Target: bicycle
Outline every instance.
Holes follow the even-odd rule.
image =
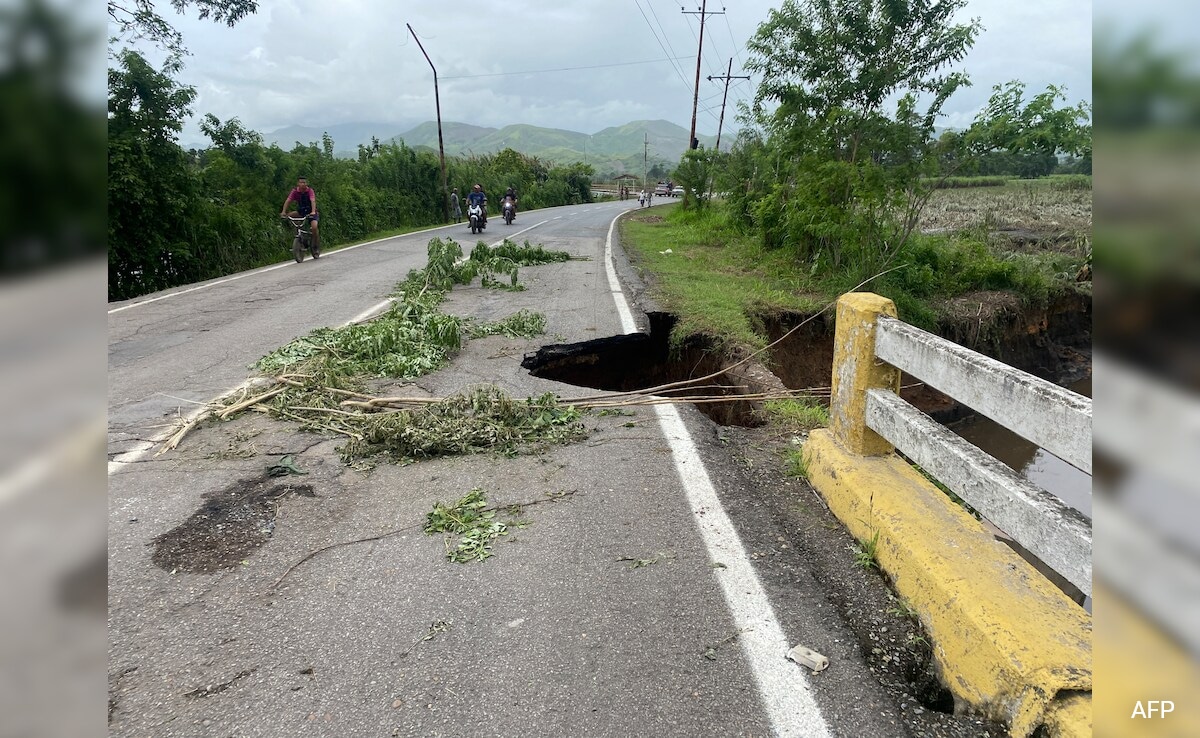
[[[320,258],[320,249],[318,243],[313,240],[311,230],[306,228],[310,221],[311,215],[296,217],[284,215],[281,220],[289,221],[296,231],[292,246],[292,255],[297,263],[301,263],[304,259],[306,249],[311,254],[314,260]]]

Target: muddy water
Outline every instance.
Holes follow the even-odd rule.
[[[1091,497],[1092,477],[986,417],[975,415],[948,425],[957,434],[1001,461],[1035,485],[1054,494],[1068,505],[1091,518]],[[1039,570],[1075,601],[1091,612],[1092,600],[1019,545],[1003,536],[998,536]],[[1082,395],[1091,397],[1091,377],[1064,386]]]
[[[983,416],[973,416],[948,426],[959,435],[1000,460],[1034,484],[1056,495],[1067,504],[1090,518],[1092,477],[1061,460],[1000,425]],[[1091,377],[1065,386],[1078,393],[1091,398]]]

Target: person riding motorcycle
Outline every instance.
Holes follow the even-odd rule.
[[[300,176],[297,181],[297,186],[290,192],[281,209],[280,216],[303,217],[309,216],[311,234],[314,245],[319,242],[318,231],[318,216],[315,191],[308,186],[306,177]],[[288,205],[294,202],[296,206],[295,210],[289,213]]]
[[[504,201],[511,201],[512,205],[513,221],[517,213],[517,197],[514,188],[510,186],[507,189],[504,197]],[[502,208],[503,206],[503,200],[502,202]]]
[[[487,198],[486,194],[483,190],[481,184],[476,183],[473,187],[472,192],[468,194],[467,199],[469,205],[479,205],[482,212],[482,223],[486,224],[487,218],[487,207],[486,209]]]

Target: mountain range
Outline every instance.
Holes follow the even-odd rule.
[[[679,125],[663,120],[642,120],[603,129],[592,134],[515,123],[498,129],[457,122],[444,122],[442,128],[444,150],[447,156],[494,153],[507,148],[557,164],[568,164],[580,161],[594,166],[598,173],[639,173],[643,167],[661,163],[674,166],[686,148],[688,131]],[[336,155],[354,156],[359,144],[368,145],[373,137],[385,143],[404,143],[411,148],[438,151],[437,124],[428,120],[406,131],[395,132],[396,124],[350,123],[327,127],[291,126],[263,134],[265,142],[289,149],[297,142],[319,142],[326,131],[332,136]],[[697,135],[702,145],[711,146],[716,137]]]

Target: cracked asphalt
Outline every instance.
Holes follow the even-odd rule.
[[[806,735],[801,722],[772,722],[736,621],[718,583],[723,567],[707,551],[663,431],[651,408],[635,408],[632,416],[585,416],[587,439],[527,457],[469,456],[359,470],[338,460],[339,439],[313,435],[255,413],[198,428],[174,451],[157,456],[139,450],[109,476],[109,731],[115,736],[729,735]],[[388,239],[181,294],[109,304],[109,458],[168,433],[172,422],[248,379],[249,363],[316,326],[339,326],[383,299],[410,270],[425,265],[425,244],[435,235],[473,243],[465,225]],[[488,381],[519,397],[552,391],[567,399],[595,392],[532,377],[519,368],[522,356],[544,343],[581,341],[621,332],[603,261],[609,223],[631,204],[618,202],[526,212],[510,227],[493,218],[486,241],[530,228],[515,239],[569,251],[583,260],[521,269],[522,293],[456,287],[442,307],[448,312],[494,321],[525,307],[547,315],[546,335],[533,341],[496,336],[469,341],[449,366],[414,383],[421,391],[442,396]],[[824,583],[782,541],[782,524],[754,508],[761,489],[707,418],[690,406],[680,406],[685,425],[753,560],[775,567],[763,584],[788,640],[829,655],[832,666],[818,675],[795,670],[815,700],[830,735],[859,737],[916,734],[866,662]],[[316,496],[279,496],[265,542],[232,567],[210,575],[164,570],[153,564],[154,541],[200,510],[207,494],[259,478],[284,455],[291,455]],[[461,565],[446,561],[444,538],[421,531],[434,503],[455,501],[476,486],[493,506],[528,505],[486,562]],[[643,287],[616,248],[624,291],[637,306]]]

